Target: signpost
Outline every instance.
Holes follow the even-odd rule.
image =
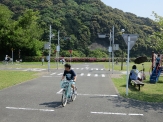
[[[72,51],[74,50],[69,50],[70,56],[70,63],[71,63]]]
[[[13,63],[13,50],[15,49],[11,48],[12,54],[12,65]]]
[[[124,40],[128,47],[128,51],[127,60],[127,72],[126,85],[126,94],[128,97],[128,87],[129,73],[129,59],[130,51],[135,44],[139,36],[136,34],[123,34],[122,36]]]

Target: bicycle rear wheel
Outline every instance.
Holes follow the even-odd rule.
[[[62,101],[62,106],[65,107],[67,103],[67,100],[66,93],[67,92],[63,91],[62,96],[61,103]]]

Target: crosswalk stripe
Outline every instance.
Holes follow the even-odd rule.
[[[64,73],[61,73],[57,75],[62,75]]]
[[[98,74],[95,74],[95,77],[98,77]]]
[[[80,68],[75,68],[78,70]]]
[[[51,75],[55,75],[57,73],[51,73],[53,74],[49,74]]]
[[[102,69],[100,70],[105,70],[103,69]]]
[[[103,75],[102,73],[102,77],[105,77],[104,73]]]
[[[84,76],[84,73],[79,74],[82,76]]]
[[[81,68],[82,71],[84,68]]]
[[[98,70],[98,68],[95,69]]]
[[[91,74],[86,75],[89,76],[91,76]]]
[[[90,69],[93,70],[93,69],[94,68]]]

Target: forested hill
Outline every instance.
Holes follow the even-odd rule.
[[[120,44],[121,49],[126,48],[124,41],[121,36],[121,29],[126,29],[125,33],[135,33],[139,34],[139,39],[136,44],[132,50],[131,56],[146,55],[150,55],[152,49],[150,48],[151,44],[149,43],[148,38],[157,28],[156,23],[151,20],[152,19],[139,17],[131,13],[125,13],[118,9],[114,9],[111,7],[106,5],[99,0],[0,0],[0,3],[6,6],[13,12],[12,17],[13,21],[18,21],[19,25],[22,29],[24,27],[21,23],[29,23],[26,21],[31,19],[20,19],[23,18],[33,16],[33,15],[39,18],[35,20],[39,23],[38,24],[39,31],[34,33],[33,37],[40,41],[48,41],[49,27],[50,23],[52,25],[53,31],[57,36],[57,30],[61,30],[61,36],[71,36],[71,40],[61,41],[61,47],[62,51],[71,49],[76,50],[76,54],[73,55],[92,56],[97,54],[100,56],[106,56],[104,53],[108,51],[101,53],[98,51],[91,51],[91,47],[95,48],[102,47],[106,47],[110,44],[108,39],[98,39],[97,33],[109,33],[113,25],[115,25],[115,43]],[[14,48],[25,50],[21,52],[24,55],[41,55],[42,48],[37,46],[34,47],[30,46],[23,46],[23,41],[22,37],[18,46],[16,43]],[[33,9],[33,14],[29,14],[30,10],[27,13],[27,9]],[[0,47],[1,51],[6,52],[6,47]],[[10,45],[6,44],[8,49],[14,46],[14,44]],[[56,37],[52,40],[55,45],[57,37]],[[30,42],[31,37],[23,40]],[[29,16],[23,15],[26,10],[26,15],[31,15]],[[39,11],[39,13],[34,13],[35,11]],[[37,47],[37,51],[33,50]],[[0,42],[2,38],[0,35]],[[19,40],[17,35],[16,39]],[[10,43],[12,41],[10,37]],[[27,45],[30,43],[24,43]],[[30,51],[32,53],[26,53]],[[30,17],[34,20],[35,18]],[[41,35],[37,34],[40,33]]]

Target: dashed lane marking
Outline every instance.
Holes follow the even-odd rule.
[[[56,110],[50,109],[38,109],[30,108],[26,108],[12,107],[6,107],[6,109],[19,110],[24,110],[33,111],[37,111],[50,112],[54,112]]]
[[[95,114],[108,115],[114,115],[127,116],[145,116],[143,114],[131,113],[119,113],[105,112],[90,112],[91,114]]]

